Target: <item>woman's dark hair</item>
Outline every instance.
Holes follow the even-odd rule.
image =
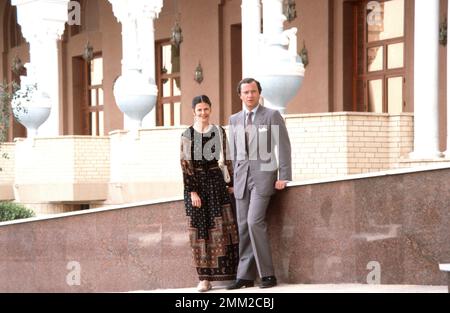
[[[198,103],[204,103],[208,104],[211,108],[212,105],[210,100],[208,96],[204,95],[200,95],[193,98],[192,103],[192,109],[196,109],[195,108]]]
[[[241,88],[242,84],[249,84],[255,82],[257,86],[259,92],[261,95],[262,89],[260,83],[256,79],[252,78],[245,78],[239,82],[237,89],[238,94],[240,95],[241,93]]]

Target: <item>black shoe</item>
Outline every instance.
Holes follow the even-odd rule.
[[[275,276],[266,276],[261,279],[261,283],[260,288],[268,288],[273,287],[277,285],[277,280]]]
[[[237,279],[233,284],[228,286],[226,289],[229,290],[239,289],[245,287],[253,287],[254,285],[254,281],[250,280],[241,279]]]

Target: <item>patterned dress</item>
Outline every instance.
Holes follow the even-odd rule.
[[[238,230],[235,215],[227,189],[227,185],[232,187],[232,181],[226,185],[221,169],[217,166],[220,153],[220,138],[218,126],[211,126],[209,131],[205,133],[199,133],[191,126],[181,135],[181,162],[184,184],[184,197],[190,242],[193,254],[193,260],[200,280],[219,281],[235,279],[239,260],[238,237]],[[196,191],[201,199],[201,208],[193,207],[190,193]],[[226,135],[222,127],[224,155],[227,156],[226,145]],[[230,159],[226,158],[225,163],[232,177],[232,167]]]

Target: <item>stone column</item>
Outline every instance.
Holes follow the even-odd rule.
[[[242,73],[243,77],[250,77],[254,75],[254,62],[260,53],[259,48],[261,36],[261,4],[260,0],[242,0],[241,10],[242,14],[242,67],[243,65]]]
[[[263,29],[264,39],[267,45],[273,42],[277,44],[282,44],[283,42],[282,38],[283,28],[283,24],[286,18],[283,14],[283,0],[262,0],[263,4]]]
[[[409,157],[417,159],[428,158],[435,158],[441,156],[439,149],[438,89],[438,73],[439,69],[438,64],[439,56],[438,52],[439,46],[439,0],[415,0],[415,7],[414,48],[414,150]]]
[[[58,136],[60,128],[60,104],[58,50],[57,42],[63,34],[68,17],[68,0],[12,0],[11,3],[17,7],[17,14],[18,22],[21,26],[23,35],[30,46],[30,62],[28,66],[35,77],[30,77],[37,85],[39,92],[44,92],[49,95],[52,103],[50,116],[47,120],[39,129],[40,136]]]
[[[133,97],[141,93],[136,89],[144,90],[148,85],[147,96],[153,96],[156,100],[157,92],[157,87],[155,83],[155,62],[154,39],[154,19],[157,18],[163,5],[163,0],[108,0],[112,5],[114,14],[118,20],[122,25],[122,46],[123,52],[122,67],[123,87],[118,89],[122,99],[127,98],[129,100],[119,102],[116,96],[116,101],[121,109],[126,114],[124,117],[124,125],[126,129],[131,129],[144,126],[143,124],[137,125],[137,121],[140,117],[141,113],[132,112],[128,109],[133,107],[129,101]],[[146,115],[144,122],[145,127],[155,126],[155,112],[153,103],[153,111]],[[141,111],[146,113],[147,101],[143,101]],[[134,115],[134,119],[130,120],[130,115]],[[137,78],[140,82],[135,82]],[[121,102],[126,104],[121,105]]]
[[[161,11],[163,5],[162,1],[158,0],[159,1],[152,1],[145,3],[142,11],[142,15],[138,20],[138,45],[140,49],[140,61],[142,65],[142,72],[144,76],[149,77],[150,83],[156,86],[155,53],[155,34],[154,21],[158,16]],[[144,119],[142,123],[143,128],[153,127],[156,126],[156,106]]]

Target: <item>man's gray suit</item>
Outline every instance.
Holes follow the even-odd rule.
[[[240,239],[240,259],[237,276],[238,279],[255,280],[257,268],[260,277],[273,276],[274,274],[271,252],[268,238],[265,218],[270,196],[275,193],[275,180],[283,180],[288,181],[292,180],[291,157],[291,146],[284,120],[278,111],[263,107],[260,105],[257,110],[251,128],[247,128],[248,134],[247,144],[245,132],[246,128],[246,116],[245,111],[239,112],[230,117],[230,151],[233,157],[234,175],[234,191],[237,207],[237,215]]]

